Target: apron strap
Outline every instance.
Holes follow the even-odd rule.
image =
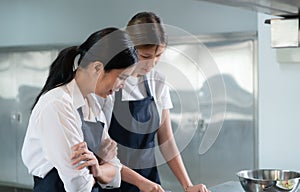
[[[146,75],[144,75],[144,82],[147,94],[147,96],[152,96],[150,90],[148,82]]]
[[[82,121],[84,121],[83,112],[82,111],[82,107],[79,107],[77,110],[79,114]],[[103,122],[99,121],[95,118],[96,123],[97,122],[100,122],[103,127],[104,127],[105,124]]]

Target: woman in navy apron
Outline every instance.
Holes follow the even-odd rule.
[[[170,114],[169,110],[172,106],[169,90],[166,84],[164,75],[152,69],[157,63],[160,57],[163,53],[167,44],[167,38],[160,18],[152,12],[142,12],[135,15],[129,22],[126,29],[138,51],[139,59],[139,63],[131,77],[129,77],[123,90],[115,94],[113,111],[109,131],[110,136],[118,143],[118,156],[122,164],[134,170],[140,175],[157,184],[160,184],[160,179],[158,174],[154,151],[156,147],[154,143],[155,134],[157,136],[157,140],[164,158],[167,163],[185,191],[191,191],[208,192],[207,188],[203,184],[193,185],[187,173],[173,136],[170,120]],[[129,170],[122,168],[122,182],[120,191],[125,192],[152,191],[144,187],[147,186],[135,175]],[[156,186],[158,191],[162,191],[161,187]],[[162,118],[158,118],[160,113]],[[137,83],[134,86],[132,82]],[[160,111],[158,111],[158,103]]]
[[[110,135],[118,144],[118,156],[121,162],[128,167],[129,167],[144,177],[156,183],[160,184],[156,163],[154,156],[154,149],[155,145],[154,141],[155,135],[159,126],[159,117],[155,102],[148,85],[148,82],[145,75],[144,85],[146,89],[147,95],[144,99],[133,101],[122,101],[122,91],[116,92],[113,113],[109,130]],[[121,191],[129,191],[127,192],[139,191],[138,187],[123,181],[121,185]]]
[[[131,74],[137,61],[137,53],[127,34],[124,32],[115,28],[107,28],[94,33],[81,45],[63,49],[50,67],[50,71],[46,83],[35,101],[23,145],[22,152],[22,158],[24,163],[34,178],[34,192],[70,192],[87,191],[98,192],[104,190],[101,188],[119,187],[121,165],[116,157],[107,160],[106,157],[110,157],[111,153],[116,155],[116,147],[108,148],[109,154],[103,154],[101,147],[101,138],[108,138],[108,134],[101,119],[101,108],[98,104],[94,94],[98,95],[105,98],[116,90],[123,87],[124,82],[127,76]],[[74,66],[75,59],[79,55],[78,66]]]

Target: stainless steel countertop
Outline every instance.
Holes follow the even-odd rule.
[[[224,183],[223,183],[209,188],[210,191],[211,189],[211,192],[245,192],[242,187],[239,181],[229,181]],[[300,188],[298,188],[297,192],[300,192]]]
[[[242,187],[239,181],[229,181],[209,188],[212,192],[245,192]]]

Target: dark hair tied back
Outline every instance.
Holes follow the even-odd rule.
[[[126,30],[127,31],[136,47],[144,47],[162,45],[167,45],[167,37],[163,24],[162,20],[154,13],[152,12],[140,12],[133,16],[127,25]]]
[[[84,68],[88,66],[91,62],[98,61],[102,62],[104,66],[104,70],[106,71],[114,69],[124,69],[136,63],[137,63],[138,57],[137,52],[129,37],[127,33],[116,28],[111,27],[100,30],[90,35],[84,43],[79,46],[75,46],[63,49],[58,55],[51,65],[48,77],[44,86],[41,91],[37,97],[33,106],[34,107],[39,99],[41,95],[54,88],[60,86],[64,85],[72,81],[76,74],[76,70],[74,65],[75,57],[80,54],[78,61],[78,66]]]
[[[138,58],[137,53],[131,40],[127,33],[116,28],[106,28],[106,30],[102,30],[97,32],[93,34],[78,48],[85,51],[84,55],[80,61],[79,66],[84,67],[91,62],[96,61],[101,61],[104,66],[104,70],[107,71],[113,69],[119,69],[126,68],[131,65],[137,62]],[[95,37],[99,36],[103,37],[102,38],[95,41]],[[92,42],[96,42],[92,44],[91,46],[91,42]]]

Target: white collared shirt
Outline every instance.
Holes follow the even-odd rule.
[[[161,116],[164,109],[170,109],[174,107],[171,100],[170,94],[165,75],[153,69],[148,73],[146,75],[149,87],[151,94],[154,98],[158,111],[160,119],[162,120]],[[146,89],[144,85],[144,76],[137,77],[129,76],[126,81],[125,87],[122,91],[122,101],[132,101],[144,99],[147,95]],[[109,125],[111,119],[115,98],[114,94],[104,99],[98,96],[97,99],[102,106],[103,106],[103,110]]]
[[[83,111],[84,120],[94,121],[98,120],[105,123],[104,130],[102,136],[102,140],[109,137],[106,119],[100,107],[95,98],[92,94],[88,96],[86,103],[74,79],[66,85],[55,88],[42,95],[34,108],[30,117],[28,126],[22,149],[22,158],[30,174],[44,178],[50,170],[54,167],[56,168],[67,192],[78,192],[82,191],[87,192],[92,190],[94,179],[87,168],[80,170],[76,170],[75,166],[71,165],[72,146],[73,146],[84,140],[83,133],[81,129],[82,124],[80,116],[77,109],[82,107]],[[102,188],[120,187],[121,177],[120,173],[122,165],[116,157],[109,162],[118,168],[117,174],[111,183],[107,184],[100,184]]]

